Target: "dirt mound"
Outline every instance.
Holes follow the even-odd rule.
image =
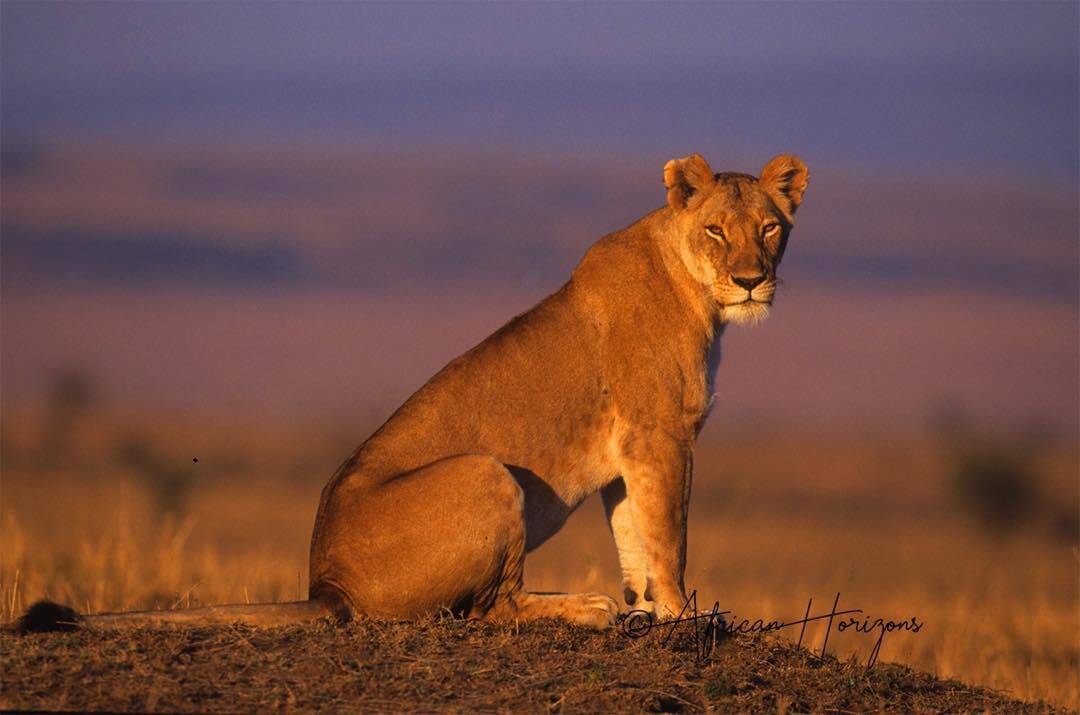
[[[618,630],[598,634],[550,622],[502,626],[445,619],[416,624],[361,620],[344,627],[322,622],[305,627],[138,630],[109,633],[80,632],[0,637],[3,664],[0,682],[0,707],[12,709],[142,711],[259,711],[274,709],[517,711],[747,711],[762,712],[967,711],[1056,712],[1049,706],[1018,701],[996,692],[941,679],[894,664],[880,663],[868,670],[863,662],[823,658],[772,637],[732,637],[719,642],[704,661],[689,628],[678,630],[668,641],[660,630],[634,640]]]

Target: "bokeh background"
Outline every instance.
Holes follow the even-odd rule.
[[[662,204],[661,167],[670,158],[700,151],[716,169],[754,173],[777,152],[797,152],[811,168],[812,182],[781,272],[784,284],[766,324],[727,332],[714,413],[701,438],[688,582],[761,616],[803,611],[806,597],[852,592],[871,611],[928,617],[934,627],[882,654],[938,671],[1077,706],[1077,436],[1080,425],[1080,334],[1078,330],[1078,7],[1077,3],[591,4],[8,3],[0,5],[2,184],[0,220],[0,404],[3,410],[3,582],[6,616],[45,592],[91,609],[180,605],[201,600],[294,597],[306,574],[306,542],[319,488],[341,459],[438,368],[562,284],[590,244]],[[589,502],[564,535],[538,553],[529,573],[543,587],[621,589],[597,505]]]

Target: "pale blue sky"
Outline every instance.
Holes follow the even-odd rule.
[[[519,151],[545,150],[554,146],[612,151],[671,150],[722,140],[752,153],[793,145],[814,158],[912,168],[1015,170],[1073,178],[1077,172],[1078,3],[371,4],[265,3],[2,3],[3,117],[6,137],[75,132],[152,136],[177,134],[224,138],[253,134],[352,137],[383,142],[487,143]]]

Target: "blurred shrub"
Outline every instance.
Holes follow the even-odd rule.
[[[49,381],[46,416],[39,449],[42,463],[51,464],[68,462],[73,456],[74,435],[97,405],[99,392],[94,378],[86,369],[76,366],[65,366],[55,371]]]
[[[117,459],[126,467],[138,474],[152,495],[156,510],[160,516],[180,517],[187,512],[195,481],[195,471],[192,464],[163,454],[150,439],[143,435],[129,432],[118,441],[116,452]]]
[[[953,445],[950,457],[950,471],[953,488],[961,503],[975,515],[986,527],[996,529],[1012,529],[1031,519],[1036,513],[1039,501],[1036,486],[1037,475],[1032,468],[1032,457],[1022,445],[968,442],[961,445]]]
[[[983,434],[976,431],[967,416],[956,408],[940,412],[935,422],[936,431],[941,442],[950,488],[958,503],[989,531],[996,533],[1037,526],[1048,526],[1054,535],[1075,538],[1075,534],[1069,534],[1069,526],[1076,523],[1075,505],[1061,505],[1043,489],[1042,475],[1037,466],[1037,459],[1049,440],[1048,432],[1039,425],[1032,425],[1024,432],[1008,436]]]

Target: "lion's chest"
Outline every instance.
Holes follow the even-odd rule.
[[[692,412],[695,408],[700,413],[697,419],[696,431],[700,431],[712,409],[715,401],[717,392],[716,383],[717,375],[721,361],[721,336],[719,330],[712,340],[707,350],[700,380],[702,386],[691,407]]]

